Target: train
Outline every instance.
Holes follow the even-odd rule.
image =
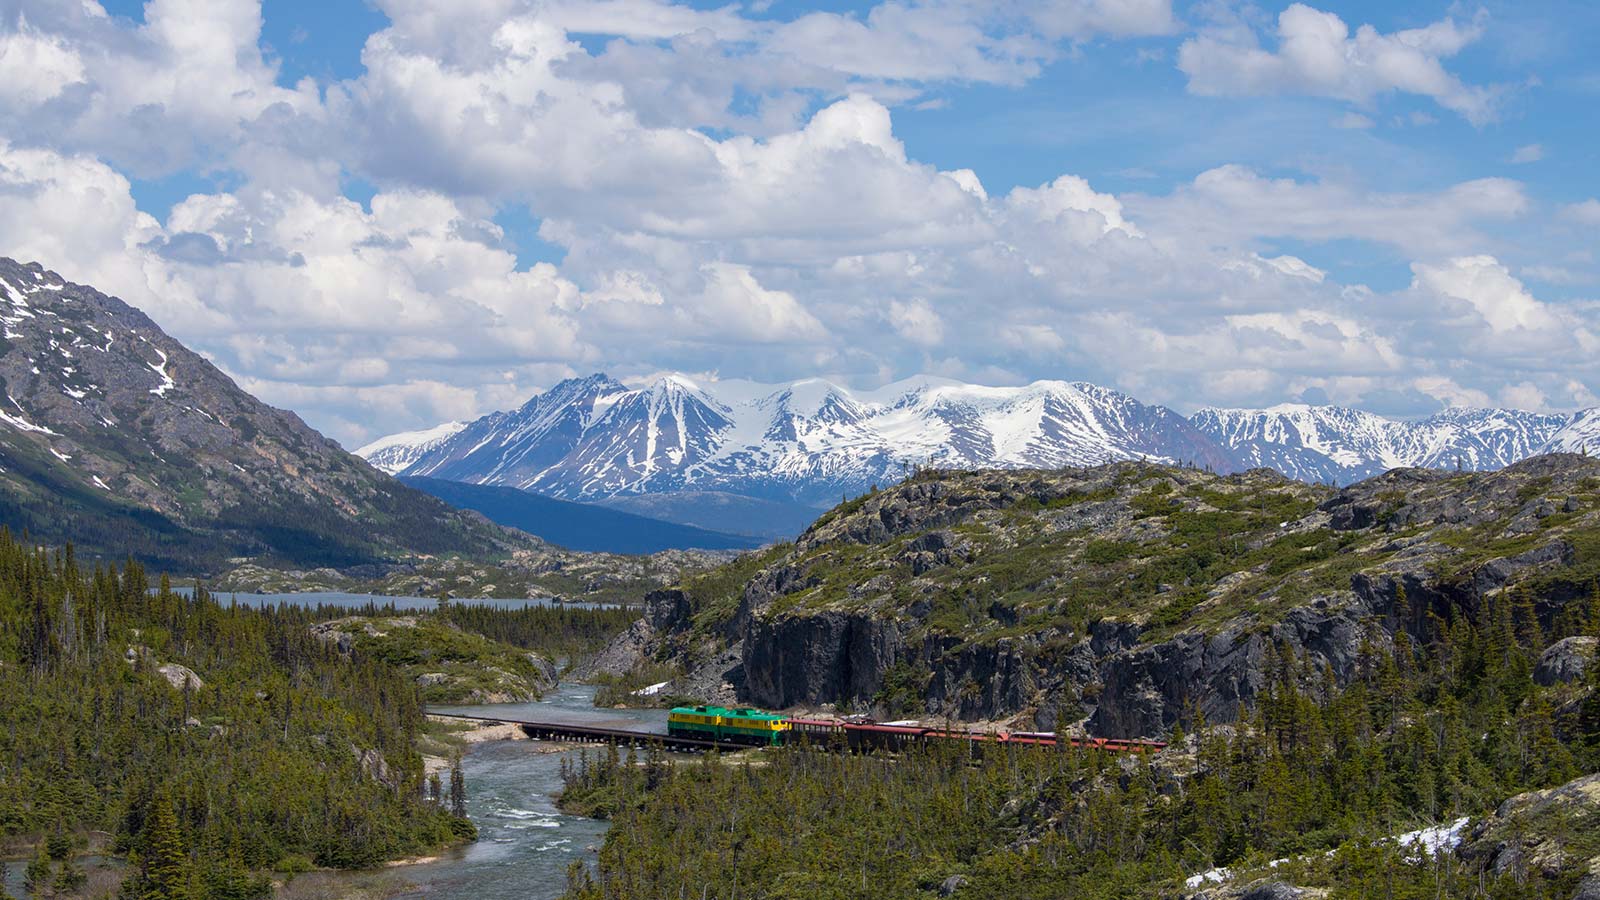
[[[914,723],[884,723],[789,717],[748,707],[734,708],[708,705],[672,708],[668,717],[668,732],[670,736],[706,739],[719,742],[763,746],[780,746],[797,743],[826,747],[837,746],[857,752],[880,750],[900,751],[910,746],[935,741],[965,741],[978,753],[986,746],[1067,747],[1121,753],[1153,753],[1166,747],[1165,742],[1135,739],[1067,737],[1048,732],[999,731],[987,732],[930,727]]]

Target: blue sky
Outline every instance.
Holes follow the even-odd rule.
[[[666,370],[773,381],[825,374],[865,388],[922,371],[999,384],[1051,377],[1094,380],[1179,409],[1323,399],[1409,417],[1460,404],[1567,410],[1596,405],[1600,208],[1597,166],[1600,6],[1579,2],[1263,3],[1121,0],[672,3],[667,0],[383,0],[329,4],[284,0],[106,0],[103,15],[34,0],[0,5],[0,214],[54,228],[0,226],[0,248],[125,295],[267,400],[294,408],[345,442],[510,405],[563,376],[599,369],[630,378]]]

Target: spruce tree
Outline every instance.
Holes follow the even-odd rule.
[[[452,765],[450,775],[451,813],[456,817],[464,820],[467,816],[464,775],[461,768],[459,754],[452,759]]]
[[[145,837],[140,878],[140,900],[188,900],[190,879],[189,859],[184,848],[177,818],[168,791],[162,790],[155,798]]]

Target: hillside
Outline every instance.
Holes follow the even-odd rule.
[[[0,534],[0,696],[4,696],[0,776],[0,838],[15,846],[54,835],[106,846],[106,853],[129,857],[124,896],[255,897],[271,894],[263,872],[321,866],[367,868],[396,857],[433,852],[474,835],[471,823],[424,799],[425,768],[412,743],[425,723],[416,686],[373,659],[345,658],[311,635],[312,615],[301,609],[256,610],[220,606],[202,591],[192,599],[149,584],[137,563],[123,569],[85,571],[61,554],[34,550]],[[192,874],[197,890],[158,894],[150,883],[165,877],[185,886]]]
[[[345,451],[292,414],[260,403],[204,359],[167,335],[141,312],[92,288],[70,283],[39,266],[0,258],[0,391],[0,524],[50,543],[76,542],[80,554],[119,558],[131,554],[165,570],[201,573],[218,572],[230,558],[257,557],[269,562],[340,567],[384,561],[411,554],[469,553],[487,555],[526,545],[526,540],[401,484]]]
[[[601,669],[620,673],[642,660],[679,667],[671,692],[777,708],[870,708],[883,715],[1014,721],[1043,728],[1077,725],[1102,736],[1162,736],[1188,716],[1231,722],[1259,698],[1279,647],[1287,647],[1341,685],[1363,668],[1367,645],[1389,646],[1397,631],[1426,642],[1445,624],[1504,614],[1513,601],[1545,638],[1575,633],[1600,577],[1600,460],[1551,454],[1489,474],[1400,470],[1342,489],[1291,481],[1264,469],[1226,477],[1191,469],[1131,463],[1062,471],[930,472],[834,508],[795,542],[752,555],[647,598],[647,615],[600,660]]]
[[[470,484],[416,476],[401,476],[402,482],[459,508],[472,510],[503,526],[519,529],[560,547],[580,551],[620,554],[649,554],[670,549],[702,549],[711,550],[748,549],[759,545],[756,539],[687,526],[595,505],[561,500],[511,488]]]

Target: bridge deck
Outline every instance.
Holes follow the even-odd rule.
[[[714,749],[725,752],[748,749],[748,746],[710,740],[672,736],[667,734],[561,723],[523,721],[498,717],[435,713],[428,713],[432,716],[491,724],[517,725],[528,737],[536,740],[615,744],[638,747],[659,746],[665,749],[689,752],[702,752]]]

